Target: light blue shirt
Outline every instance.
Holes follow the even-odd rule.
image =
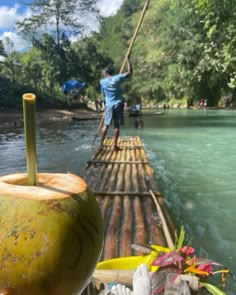
[[[115,76],[110,76],[100,80],[100,82],[101,90],[105,99],[105,105],[109,107],[113,106],[122,101],[121,92],[121,82],[126,79],[126,75],[124,72],[123,74],[113,75]]]

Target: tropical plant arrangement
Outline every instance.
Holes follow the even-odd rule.
[[[184,227],[181,227],[179,237],[176,238],[176,244],[175,249],[163,255],[159,254],[152,263],[153,266],[159,266],[158,270],[152,275],[157,278],[155,280],[160,276],[167,275],[168,272],[175,272],[180,275],[183,280],[187,281],[191,291],[200,293],[202,289],[207,290],[210,294],[217,295],[222,295],[227,294],[218,287],[208,282],[209,278],[217,274],[221,274],[221,281],[220,286],[225,287],[226,278],[227,274],[231,274],[234,279],[234,277],[228,268],[221,264],[215,261],[206,258],[202,258],[196,257],[194,253],[195,249],[188,245],[183,245],[185,237],[185,232]],[[153,293],[156,294],[161,293],[166,286],[159,287],[158,285]]]
[[[225,295],[227,294],[221,290],[220,287],[225,287],[226,277],[228,273],[235,279],[233,275],[228,268],[221,264],[212,260],[205,258],[199,258],[194,255],[195,249],[188,245],[183,245],[185,237],[185,231],[183,227],[181,227],[179,237],[176,238],[175,248],[166,253],[159,252],[150,265],[159,267],[151,276],[153,294],[163,294],[163,292],[167,286],[166,278],[169,273],[176,273],[176,278],[178,277],[182,280],[187,282],[187,290],[183,293],[186,295],[193,294],[202,294]],[[221,281],[219,286],[209,283],[209,279],[217,274],[221,274]],[[149,250],[156,251],[153,248]]]

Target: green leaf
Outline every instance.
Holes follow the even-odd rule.
[[[221,290],[217,287],[213,285],[206,283],[200,282],[200,284],[201,286],[206,288],[208,292],[209,291],[211,294],[216,295],[226,295],[226,293]]]
[[[185,230],[183,226],[181,226],[181,228],[179,236],[176,247],[177,252],[182,246],[184,241],[185,235]]]

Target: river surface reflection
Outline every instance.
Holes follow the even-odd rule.
[[[196,254],[219,262],[230,268],[236,275],[236,237],[235,232],[236,216],[235,212],[236,204],[236,155],[235,151],[236,141],[236,111],[222,110],[165,110],[163,115],[143,115],[144,129],[137,129],[133,126],[135,118],[126,118],[126,123],[121,130],[121,135],[137,135],[141,137],[152,166],[156,175],[156,179],[161,191],[165,198],[172,216],[177,227],[184,224],[187,234],[187,239],[191,239],[191,243],[196,249]],[[38,126],[37,135],[37,144],[38,172],[72,172],[82,176],[82,170],[86,163],[92,156],[99,143],[99,137],[93,149],[91,147],[99,120],[90,121],[56,122]],[[0,129],[0,175],[21,171],[26,172],[24,137],[22,128],[13,129]],[[236,285],[230,279],[227,288],[227,294],[236,295]]]

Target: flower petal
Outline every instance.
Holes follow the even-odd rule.
[[[184,259],[178,252],[174,251],[172,251],[162,256],[158,256],[152,263],[151,265],[159,266],[167,266],[175,263],[178,262],[182,261]]]

